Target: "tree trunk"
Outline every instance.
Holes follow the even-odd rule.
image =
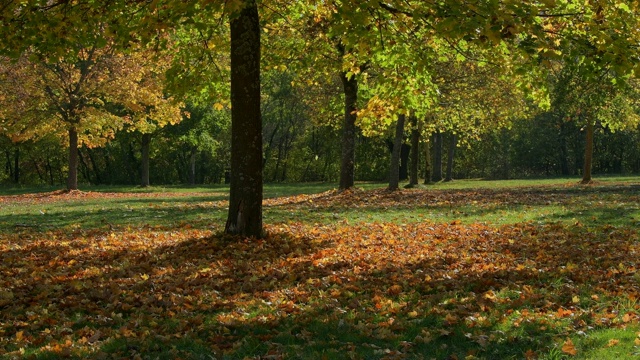
[[[414,114],[410,117],[411,127],[411,152],[410,159],[411,157],[410,167],[409,186],[412,187],[418,185],[418,178],[419,156],[419,147],[420,133],[417,122],[417,118]]]
[[[426,137],[425,146],[425,167],[424,180],[424,184],[430,184],[432,180],[432,164],[431,159],[432,161],[431,154],[431,141],[429,141],[429,137]]]
[[[102,172],[99,167],[95,159],[94,153],[95,152],[88,148],[87,150],[87,154],[91,163],[95,179],[96,184],[103,184],[103,182],[101,172]]]
[[[405,114],[399,114],[398,118],[395,131],[395,135],[391,159],[390,172],[389,183],[388,190],[398,190],[399,188],[400,168],[399,170],[402,144],[403,137],[404,133],[404,126],[406,118]]]
[[[453,176],[452,176],[454,160],[455,151],[457,139],[457,137],[455,133],[451,133],[451,139],[449,145],[448,152],[447,165],[445,181],[448,182],[453,180]]]
[[[12,178],[12,173],[11,154],[9,149],[5,149],[5,171],[9,176],[9,178]]]
[[[48,173],[50,184],[51,185],[53,186],[55,183],[53,171],[53,168],[51,164],[50,158],[47,155],[46,168],[46,169]]]
[[[347,75],[344,71],[341,76],[345,98],[345,103],[342,142],[342,147],[341,166],[339,188],[341,190],[345,190],[353,187],[355,182],[355,155],[356,127],[355,125],[356,119],[358,83],[354,74],[351,78],[347,78]]]
[[[14,163],[13,182],[16,184],[18,184],[20,180],[20,166],[19,168],[20,162],[20,154],[19,147],[15,147],[14,158]]]
[[[78,135],[77,131],[75,127],[71,127],[68,132],[69,136],[69,151],[68,164],[67,189],[69,191],[78,189]]]
[[[150,185],[149,168],[149,154],[151,138],[151,133],[143,133],[141,141],[141,187],[147,187]]]
[[[197,153],[197,149],[196,147],[192,147],[190,155],[190,163],[189,182],[192,187],[196,184],[196,165]]]
[[[568,154],[567,137],[566,125],[562,119],[560,119],[560,132],[559,136],[560,148],[559,155],[560,159],[561,173],[564,176],[568,176],[570,175]]]
[[[91,175],[89,167],[86,162],[84,158],[83,153],[80,148],[79,150],[78,148],[78,165],[81,173],[85,180],[89,182],[91,185],[91,183],[95,184],[96,183],[91,180]]]
[[[443,140],[443,136],[441,131],[437,131],[433,136],[434,148],[434,153],[433,170],[432,168],[433,174],[433,181],[438,182],[443,180],[442,170]]]
[[[591,174],[592,170],[593,151],[594,133],[594,124],[592,120],[588,118],[587,120],[586,133],[586,139],[584,156],[584,160],[583,177],[581,183],[584,184],[589,184],[592,180]]]
[[[262,158],[262,125],[260,107],[260,29],[258,9],[255,0],[245,0],[239,13],[231,19],[231,101],[232,107],[230,197],[228,216],[224,232],[231,234],[239,234],[252,237],[262,237],[262,207],[263,185]]]

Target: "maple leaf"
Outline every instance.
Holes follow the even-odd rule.
[[[563,343],[563,345],[561,349],[563,353],[574,356],[577,355],[577,350],[575,346],[570,338],[566,338],[568,339]]]

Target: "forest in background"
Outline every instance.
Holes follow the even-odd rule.
[[[555,118],[552,111],[541,111],[533,116],[514,120],[509,128],[498,126],[463,144],[456,141],[452,148],[453,132],[445,131],[439,136],[431,135],[419,144],[419,171],[421,182],[425,177],[426,166],[431,166],[431,181],[438,181],[434,174],[438,144],[441,144],[441,179],[447,178],[447,159],[454,154],[450,177],[454,179],[473,178],[501,179],[582,175],[585,132],[581,125]],[[289,94],[275,94],[283,97],[265,105],[268,110],[264,115],[264,173],[266,182],[337,182],[340,164],[339,128],[314,124],[309,109],[303,106],[291,109],[304,100],[289,88]],[[205,106],[190,110],[190,116],[177,124],[167,126],[152,136],[150,156],[150,183],[154,185],[183,184],[223,184],[230,165],[230,121],[228,111]],[[7,185],[64,185],[67,174],[67,150],[57,137],[49,136],[42,139],[13,143],[6,135],[0,138],[4,165],[0,169],[0,183]],[[142,134],[134,132],[122,131],[102,147],[80,147],[79,182],[92,185],[116,184],[139,185],[142,161]],[[594,174],[640,174],[640,129],[636,127],[615,131],[601,125],[596,130],[593,165]],[[361,181],[388,181],[392,134],[388,132],[377,136],[358,135],[356,154],[356,180]],[[407,180],[410,155],[410,134],[407,128],[403,144],[400,179]],[[277,85],[267,83],[265,87],[270,90]],[[425,156],[430,156],[430,164],[426,164]]]

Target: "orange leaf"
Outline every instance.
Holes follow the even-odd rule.
[[[562,347],[562,352],[570,355],[574,356],[577,354],[577,350],[575,347],[575,346],[570,338],[567,338]]]
[[[537,353],[530,349],[524,354],[526,360],[534,360],[538,358]]]
[[[612,347],[618,345],[620,341],[616,339],[610,339],[606,347]]]

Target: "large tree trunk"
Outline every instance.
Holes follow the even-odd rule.
[[[412,187],[418,185],[419,150],[420,133],[417,122],[417,118],[414,114],[410,117],[411,127],[411,147],[409,179],[409,186]]]
[[[141,187],[147,187],[150,185],[149,166],[149,154],[151,138],[151,133],[143,133],[141,141]]]
[[[69,137],[69,155],[67,183],[67,190],[78,190],[78,135],[77,131],[75,127],[71,127],[68,131]]]
[[[433,170],[433,181],[438,182],[443,180],[442,170],[443,140],[443,136],[441,131],[437,131],[433,136],[434,148],[434,158],[432,172]]]
[[[226,233],[255,237],[262,237],[262,207],[263,185],[262,158],[262,125],[260,109],[260,29],[258,9],[255,0],[245,0],[241,11],[236,17],[232,15],[231,26],[231,98],[232,110],[230,195],[229,210],[225,229]]]
[[[584,156],[584,160],[583,177],[581,183],[584,184],[589,184],[592,180],[592,167],[593,153],[594,131],[594,124],[592,120],[588,118],[587,120],[586,133],[586,139]]]
[[[451,133],[451,137],[448,150],[447,164],[445,181],[449,182],[453,180],[453,176],[452,176],[455,152],[457,137],[455,133]]]
[[[356,127],[355,125],[356,119],[358,83],[354,74],[350,79],[344,71],[341,75],[345,98],[345,103],[342,142],[342,147],[341,166],[339,188],[341,190],[345,190],[353,187],[355,180],[355,155]]]
[[[399,186],[400,170],[399,171],[400,162],[401,148],[404,132],[404,126],[406,117],[404,114],[400,114],[397,121],[391,159],[390,172],[389,183],[388,190],[398,190]]]

